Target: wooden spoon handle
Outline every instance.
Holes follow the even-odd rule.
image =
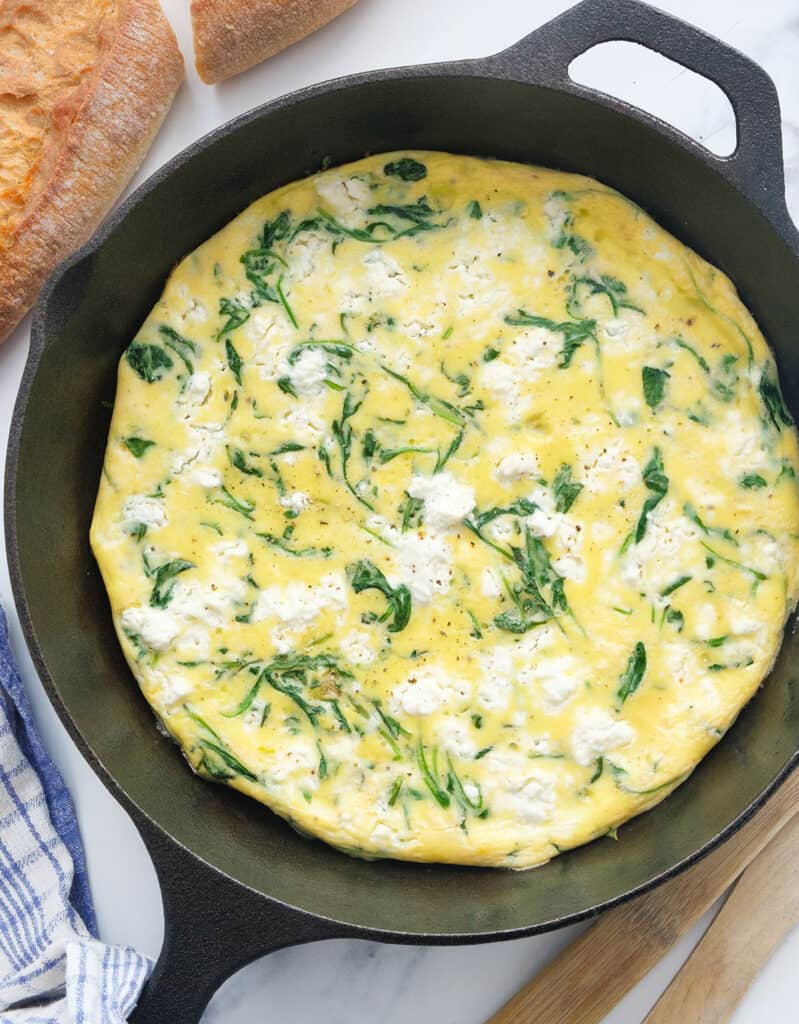
[[[697,864],[650,892],[606,913],[490,1019],[486,1024],[597,1024],[703,914],[717,900],[799,807],[799,772],[793,773],[758,813],[731,838]]]
[[[799,920],[799,816],[795,816],[778,833],[742,874],[720,912],[685,964],[645,1020],[644,1024],[672,1024],[676,1021],[689,1021],[693,1024],[726,1024],[753,980],[785,936]]]

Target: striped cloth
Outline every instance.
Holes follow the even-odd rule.
[[[130,948],[108,946],[96,939],[96,924],[82,846],[71,799],[58,770],[38,737],[22,682],[11,655],[6,618],[0,606],[0,1024],[119,1024],[127,1019],[152,968],[151,962]]]

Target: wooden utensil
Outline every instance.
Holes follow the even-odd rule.
[[[799,807],[799,772],[793,773],[757,814],[726,842],[695,865],[651,892],[607,912],[491,1018],[486,1024],[598,1024],[628,992],[731,885]]]
[[[676,1021],[689,1021],[693,1024],[726,1024],[753,980],[787,934],[799,921],[799,816],[793,816],[746,869],[710,927],[687,961],[646,1018],[643,1024],[672,1024]]]

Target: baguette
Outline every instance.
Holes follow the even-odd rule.
[[[183,61],[173,33],[157,0],[6,0],[0,7],[0,338],[2,342],[28,310],[54,267],[89,238],[141,163],[168,110],[183,78]]]
[[[357,0],[190,0],[196,64],[199,75],[208,84],[217,83],[248,69],[312,33],[354,5]]]

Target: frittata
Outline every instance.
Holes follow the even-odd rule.
[[[524,868],[605,834],[670,794],[720,738],[769,672],[799,588],[798,441],[767,343],[728,279],[663,230],[631,201],[595,180],[542,168],[432,152],[382,154],[293,183],[259,200],[177,266],[157,304],[124,354],[91,539],[106,584],[120,644],[145,696],[196,772],[252,795],[305,832],[353,855]]]

